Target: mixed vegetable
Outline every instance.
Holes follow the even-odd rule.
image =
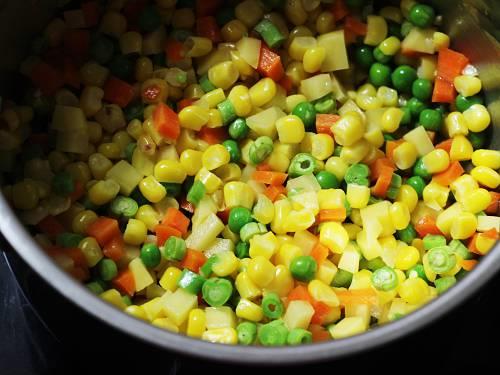
[[[27,84],[17,104],[5,98],[0,113],[0,167],[4,194],[46,253],[90,290],[123,311],[165,329],[216,343],[271,346],[292,345],[347,337],[406,315],[452,287],[491,249],[498,237],[499,217],[500,151],[486,149],[491,118],[481,96],[482,84],[468,58],[450,47],[450,37],[438,30],[442,17],[430,6],[410,0],[381,8],[365,0],[250,0],[225,2],[218,0],[111,0],[104,2],[89,0],[76,5],[69,1],[33,42],[32,54],[19,68]]]

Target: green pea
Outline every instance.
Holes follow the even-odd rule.
[[[290,271],[293,277],[298,280],[303,281],[309,281],[313,279],[315,274],[317,270],[317,264],[315,259],[311,256],[298,256],[291,261],[290,267]]]
[[[161,260],[161,253],[159,249],[155,244],[151,243],[147,243],[142,246],[140,254],[140,257],[142,261],[147,268],[153,268],[159,265],[159,264]]]
[[[401,65],[394,70],[391,76],[393,87],[397,90],[402,93],[411,93],[412,87],[413,82],[417,79],[417,74],[415,69],[407,65]]]
[[[370,174],[370,170],[367,165],[360,163],[350,165],[345,174],[344,179],[347,184],[354,184],[366,186],[369,186],[369,180],[368,178]]]
[[[128,57],[124,55],[115,55],[109,63],[109,68],[112,74],[117,77],[123,80],[129,80],[133,73],[135,68],[135,65],[132,60]]]
[[[373,50],[373,56],[375,60],[383,64],[386,64],[390,62],[392,57],[384,54],[380,49],[381,48],[377,47]]]
[[[101,260],[98,264],[98,271],[101,278],[105,281],[109,281],[113,279],[117,275],[118,271],[116,263],[111,259],[106,258]]]
[[[72,176],[67,172],[63,171],[58,173],[53,177],[52,182],[52,188],[55,193],[62,196],[67,196],[73,192],[75,188]]]
[[[140,29],[144,32],[153,32],[161,26],[162,22],[161,16],[155,7],[151,6],[146,6],[139,15],[138,22]]]
[[[238,258],[242,259],[245,258],[249,258],[249,243],[240,241],[236,244],[235,250],[235,254]]]
[[[335,189],[339,188],[340,184],[336,176],[333,174],[327,171],[322,171],[318,173],[317,173],[315,177],[322,189],[328,189],[332,188]]]
[[[231,138],[235,139],[236,140],[240,140],[244,138],[248,135],[249,131],[249,128],[246,123],[245,119],[241,118],[238,118],[232,122],[229,126],[228,132]]]
[[[469,97],[466,97],[460,94],[456,97],[455,103],[458,111],[463,112],[465,111],[473,105],[478,104],[484,104],[484,102],[481,96],[477,95]]]
[[[363,45],[356,48],[355,53],[355,59],[358,65],[366,69],[369,69],[375,61],[373,54],[373,48],[369,46],[365,45]]]
[[[482,132],[469,132],[468,136],[467,137],[471,143],[474,149],[480,149],[486,144],[487,136],[486,132],[484,131]]]
[[[310,130],[314,129],[316,118],[316,111],[312,103],[305,101],[307,102],[302,102],[296,105],[292,110],[292,114],[300,118],[304,124],[306,130]]]
[[[405,228],[401,230],[397,230],[397,235],[400,240],[410,245],[415,238],[417,237],[417,233],[412,224],[410,222],[409,225]]]
[[[389,66],[376,62],[371,67],[369,71],[369,78],[371,83],[377,87],[382,86],[388,86],[391,81],[391,70]]]
[[[163,255],[166,259],[174,261],[181,261],[185,257],[186,251],[186,245],[184,239],[174,236],[170,236],[165,243],[163,249]]]
[[[426,101],[430,99],[432,95],[433,87],[432,82],[428,80],[424,79],[418,79],[413,82],[412,87],[412,95],[418,99],[422,101]]]
[[[134,217],[138,210],[138,206],[137,202],[133,199],[129,197],[122,196],[118,196],[110,203],[110,209],[113,214],[117,216],[123,216],[129,218]]]
[[[410,10],[409,15],[409,19],[411,23],[418,27],[423,28],[427,28],[432,26],[435,20],[435,12],[433,8],[424,4],[420,4],[416,3]]]
[[[248,208],[244,207],[235,207],[230,210],[228,222],[228,225],[231,231],[235,233],[239,233],[241,229],[244,225],[253,221],[252,214]]]
[[[425,180],[430,179],[431,175],[427,170],[424,165],[422,159],[423,158],[418,158],[413,168],[413,173],[415,176],[419,176]]]
[[[413,97],[407,102],[406,107],[408,107],[412,116],[414,117],[418,117],[423,110],[427,108],[426,104],[422,102],[422,101],[415,97]]]
[[[406,182],[406,184],[412,187],[416,192],[419,198],[421,198],[423,193],[424,187],[425,189],[426,184],[424,180],[421,176],[411,176]]]
[[[400,108],[403,112],[403,116],[400,123],[402,124],[400,125],[408,125],[411,123],[412,119],[412,113],[409,107],[407,106],[405,106]]]
[[[441,114],[439,111],[432,109],[425,109],[420,113],[419,118],[419,122],[426,130],[435,131],[440,131],[443,119]]]
[[[230,161],[234,163],[238,163],[240,161],[241,157],[241,151],[237,142],[233,140],[227,140],[222,143],[222,144],[227,150],[229,152],[230,156]]]
[[[398,39],[402,39],[401,28],[400,24],[396,23],[397,22],[388,21],[388,33],[390,36],[394,36],[398,38]]]

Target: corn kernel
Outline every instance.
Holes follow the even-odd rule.
[[[276,127],[278,135],[280,142],[284,143],[299,144],[303,139],[305,134],[305,130],[304,125],[301,119],[294,115],[289,115],[279,119],[276,123]]]
[[[120,185],[113,180],[109,179],[105,180],[99,181],[95,184],[89,189],[88,194],[89,200],[93,203],[97,205],[101,205],[105,204],[109,202],[116,197],[120,190]]]
[[[213,343],[226,344],[237,344],[238,342],[237,331],[233,328],[228,327],[226,328],[222,328],[212,329],[205,331],[202,335],[202,340],[208,341]]]
[[[405,246],[398,249],[395,260],[395,266],[396,268],[404,271],[410,269],[415,265],[416,265],[420,258],[420,252],[413,246]]]
[[[448,137],[452,138],[458,135],[467,135],[469,131],[467,123],[465,118],[463,114],[459,112],[450,112],[446,117],[444,122],[446,130],[448,133]]]
[[[230,208],[238,206],[242,206],[250,209],[253,207],[255,199],[255,194],[252,188],[245,183],[240,181],[232,181],[224,185],[224,199],[226,207]]]
[[[473,104],[470,108],[463,112],[463,114],[467,123],[469,130],[473,132],[480,132],[486,129],[489,125],[491,121],[491,118],[489,113],[485,106],[480,104]]]
[[[331,307],[339,306],[339,300],[333,289],[328,285],[317,279],[309,282],[308,287],[308,291],[312,298],[316,301],[322,302]]]
[[[444,235],[448,235],[450,231],[451,226],[454,220],[462,211],[461,204],[457,202],[444,210],[437,216],[436,221],[436,225],[439,229]]]
[[[181,127],[198,131],[208,122],[209,118],[209,112],[208,108],[204,108],[200,106],[191,105],[184,108],[178,113],[179,120]]]
[[[390,133],[395,132],[399,128],[401,120],[402,120],[404,113],[401,109],[397,108],[389,108],[383,113],[381,121],[381,127],[384,132]]]
[[[410,221],[410,212],[406,204],[400,202],[396,202],[391,205],[390,210],[391,220],[395,229],[397,230],[401,230],[405,228],[409,225]]]
[[[230,160],[230,155],[227,149],[223,145],[217,144],[216,145],[212,145],[207,148],[204,152],[202,158],[202,163],[204,167],[210,171],[220,167],[223,165],[228,164]]]
[[[456,135],[453,139],[450,151],[450,161],[458,161],[471,160],[473,153],[473,147],[469,140],[463,135]]]
[[[468,97],[478,94],[482,90],[482,85],[481,81],[478,77],[463,75],[457,76],[454,80],[454,85],[457,91],[463,96]]]
[[[182,167],[185,171],[187,175],[192,176],[196,174],[198,170],[202,168],[202,157],[203,153],[196,150],[188,149],[181,152],[180,158],[180,163]]]
[[[136,245],[141,245],[145,241],[147,233],[147,229],[145,224],[142,221],[135,219],[130,218],[128,221],[124,234],[124,241],[129,244]]]
[[[257,256],[254,258],[252,258],[248,265],[247,273],[250,278],[256,285],[260,287],[264,287],[270,284],[274,278],[275,272],[275,267],[269,260],[262,256]]]
[[[347,232],[340,223],[334,222],[327,222],[322,225],[320,231],[320,242],[324,245],[328,247],[332,252],[337,253],[342,253],[349,240]]]
[[[305,72],[312,73],[319,71],[325,59],[326,55],[326,51],[324,47],[320,46],[309,48],[305,51],[303,58],[303,63]]]
[[[346,198],[352,208],[359,208],[357,209],[367,207],[371,192],[369,187],[355,184],[348,184]]]
[[[187,328],[186,333],[189,337],[201,338],[206,328],[206,319],[205,312],[201,309],[197,308],[190,311],[188,318]]]
[[[427,284],[423,279],[419,278],[406,279],[400,286],[398,290],[399,294],[404,301],[410,304],[419,304],[423,302],[427,299],[429,292],[429,288]]]
[[[469,212],[462,212],[456,217],[451,226],[450,230],[450,234],[453,239],[464,239],[468,238],[473,235],[476,231],[477,227],[477,219],[475,215]]]
[[[249,89],[249,93],[252,104],[255,107],[260,107],[265,104],[269,102],[273,99],[276,94],[277,89],[276,84],[272,79],[268,78],[263,78],[254,85]]]
[[[156,203],[162,200],[166,195],[166,190],[164,186],[159,183],[157,179],[153,176],[148,176],[143,179],[139,184],[139,189],[145,198],[151,202]]]
[[[225,61],[211,67],[208,71],[208,78],[213,85],[220,88],[224,90],[228,90],[238,79],[239,73],[232,61]]]
[[[330,326],[329,331],[331,336],[335,339],[340,339],[356,335],[366,331],[367,327],[365,322],[362,317],[355,316],[353,317],[346,317],[341,320],[337,324]]]
[[[339,157],[337,156],[333,156],[328,159],[325,165],[325,170],[335,175],[339,181],[343,180],[348,167],[347,163]]]
[[[72,221],[72,228],[73,232],[80,234],[85,234],[87,231],[87,227],[98,218],[95,212],[88,210],[83,210],[74,217]]]
[[[365,130],[365,126],[362,118],[357,112],[351,111],[342,116],[340,120],[332,127],[332,131],[335,137],[336,142],[344,146],[351,146],[361,139]]]
[[[250,243],[249,254],[252,259],[258,256],[262,256],[267,259],[270,259],[278,249],[279,245],[278,241],[276,237],[273,232],[269,232],[262,235],[255,235],[250,239]]]
[[[262,320],[264,316],[263,314],[262,307],[246,299],[242,298],[236,307],[236,316],[242,319],[249,320],[249,321],[258,322]]]
[[[470,171],[470,175],[478,182],[482,185],[487,187],[491,189],[496,189],[500,184],[500,175],[494,170],[488,167],[480,166],[474,168]]]
[[[159,214],[154,210],[152,206],[148,205],[144,205],[140,206],[136,214],[135,218],[142,221],[150,231],[153,231],[155,227],[159,223],[160,219]]]
[[[362,139],[357,142],[351,146],[344,146],[341,151],[340,157],[345,163],[350,164],[355,164],[359,162],[364,159],[369,152],[370,152],[371,146],[366,140]]]
[[[426,204],[427,205],[432,208],[437,209],[445,207],[447,202],[450,189],[447,188],[435,182],[431,182],[424,188],[423,193],[423,199]]]
[[[435,149],[423,157],[422,160],[426,170],[430,173],[433,174],[445,171],[449,167],[450,161],[449,155],[445,150],[441,149]]]
[[[396,37],[395,36],[391,36],[383,41],[384,42],[380,43],[378,47],[384,55],[389,56],[394,56],[399,50],[401,45],[401,41]]]
[[[401,186],[397,196],[396,198],[396,202],[398,202],[402,203],[406,205],[410,213],[415,209],[418,202],[418,196],[415,190],[410,186],[405,184]]]
[[[292,261],[292,260],[299,256],[304,255],[300,247],[292,244],[283,244],[280,248],[277,254],[276,254],[274,263],[284,265],[288,270]]]
[[[330,135],[326,134],[314,134],[311,139],[311,155],[317,159],[321,161],[325,160],[330,157],[333,153],[335,144],[333,139]]]
[[[472,162],[476,167],[481,166],[488,167],[494,170],[500,169],[500,151],[496,150],[480,149],[473,152],[472,157]]]
[[[180,162],[175,160],[160,160],[154,167],[154,176],[159,182],[180,183],[184,182],[187,174],[184,168]]]
[[[129,314],[135,317],[136,318],[148,321],[148,319],[147,315],[142,306],[134,305],[129,305],[131,306],[127,306],[124,311]]]
[[[453,181],[450,185],[451,190],[454,195],[456,200],[460,202],[464,202],[468,197],[470,193],[479,188],[479,186],[475,179],[471,175],[465,174]]]
[[[182,272],[179,268],[171,266],[166,269],[163,274],[159,282],[160,286],[164,289],[168,291],[173,292],[177,289],[177,284]]]
[[[249,90],[246,86],[242,85],[237,85],[232,88],[228,96],[228,98],[232,104],[234,108],[236,115],[240,117],[244,117],[249,115],[252,110],[252,102],[250,97]]]
[[[486,209],[490,205],[491,201],[491,195],[487,190],[482,188],[478,188],[467,194],[467,198],[460,201],[465,211],[476,214]]]
[[[398,169],[405,170],[413,166],[418,156],[417,148],[412,143],[408,142],[404,142],[394,149],[393,158],[396,165]]]
[[[235,287],[242,298],[248,299],[252,299],[262,295],[262,291],[252,280],[249,275],[247,271],[241,271],[237,276],[235,280]],[[250,263],[250,259],[248,262]]]

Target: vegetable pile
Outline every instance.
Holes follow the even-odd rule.
[[[219,0],[111,0],[106,3],[92,0],[64,6],[33,43],[32,55],[21,64],[23,98],[16,103],[4,98],[0,116],[0,166],[4,194],[45,252],[95,294],[129,314],[167,330],[218,343],[267,346],[292,345],[347,337],[402,317],[449,289],[472,269],[497,241],[500,222],[498,215],[500,151],[485,149],[491,118],[483,102],[481,80],[468,58],[450,47],[450,37],[438,30],[442,18],[432,7],[409,0],[379,9],[369,0],[252,0],[223,2]]]

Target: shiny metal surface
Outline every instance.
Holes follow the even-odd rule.
[[[82,285],[71,278],[57,267],[38,247],[0,194],[0,231],[11,245],[31,267],[64,296],[97,318],[116,328],[154,345],[170,350],[221,361],[267,365],[291,364],[334,359],[382,345],[414,331],[440,317],[473,294],[500,269],[500,245],[496,246],[467,277],[444,295],[411,314],[390,324],[376,328],[364,334],[346,339],[298,347],[268,348],[218,345],[192,339],[162,330],[122,313],[93,295]],[[444,29],[451,34],[454,48],[467,54],[480,71],[486,93],[488,106],[494,122],[491,147],[497,149],[500,142],[500,47],[498,40],[500,33],[500,2],[496,0],[436,0],[431,2],[445,15]],[[0,45],[3,52],[0,61],[0,93],[7,93],[15,70],[20,59],[27,54],[30,38],[41,29],[53,10],[54,1],[48,0],[31,1],[27,0],[10,1],[2,0],[0,4]]]

